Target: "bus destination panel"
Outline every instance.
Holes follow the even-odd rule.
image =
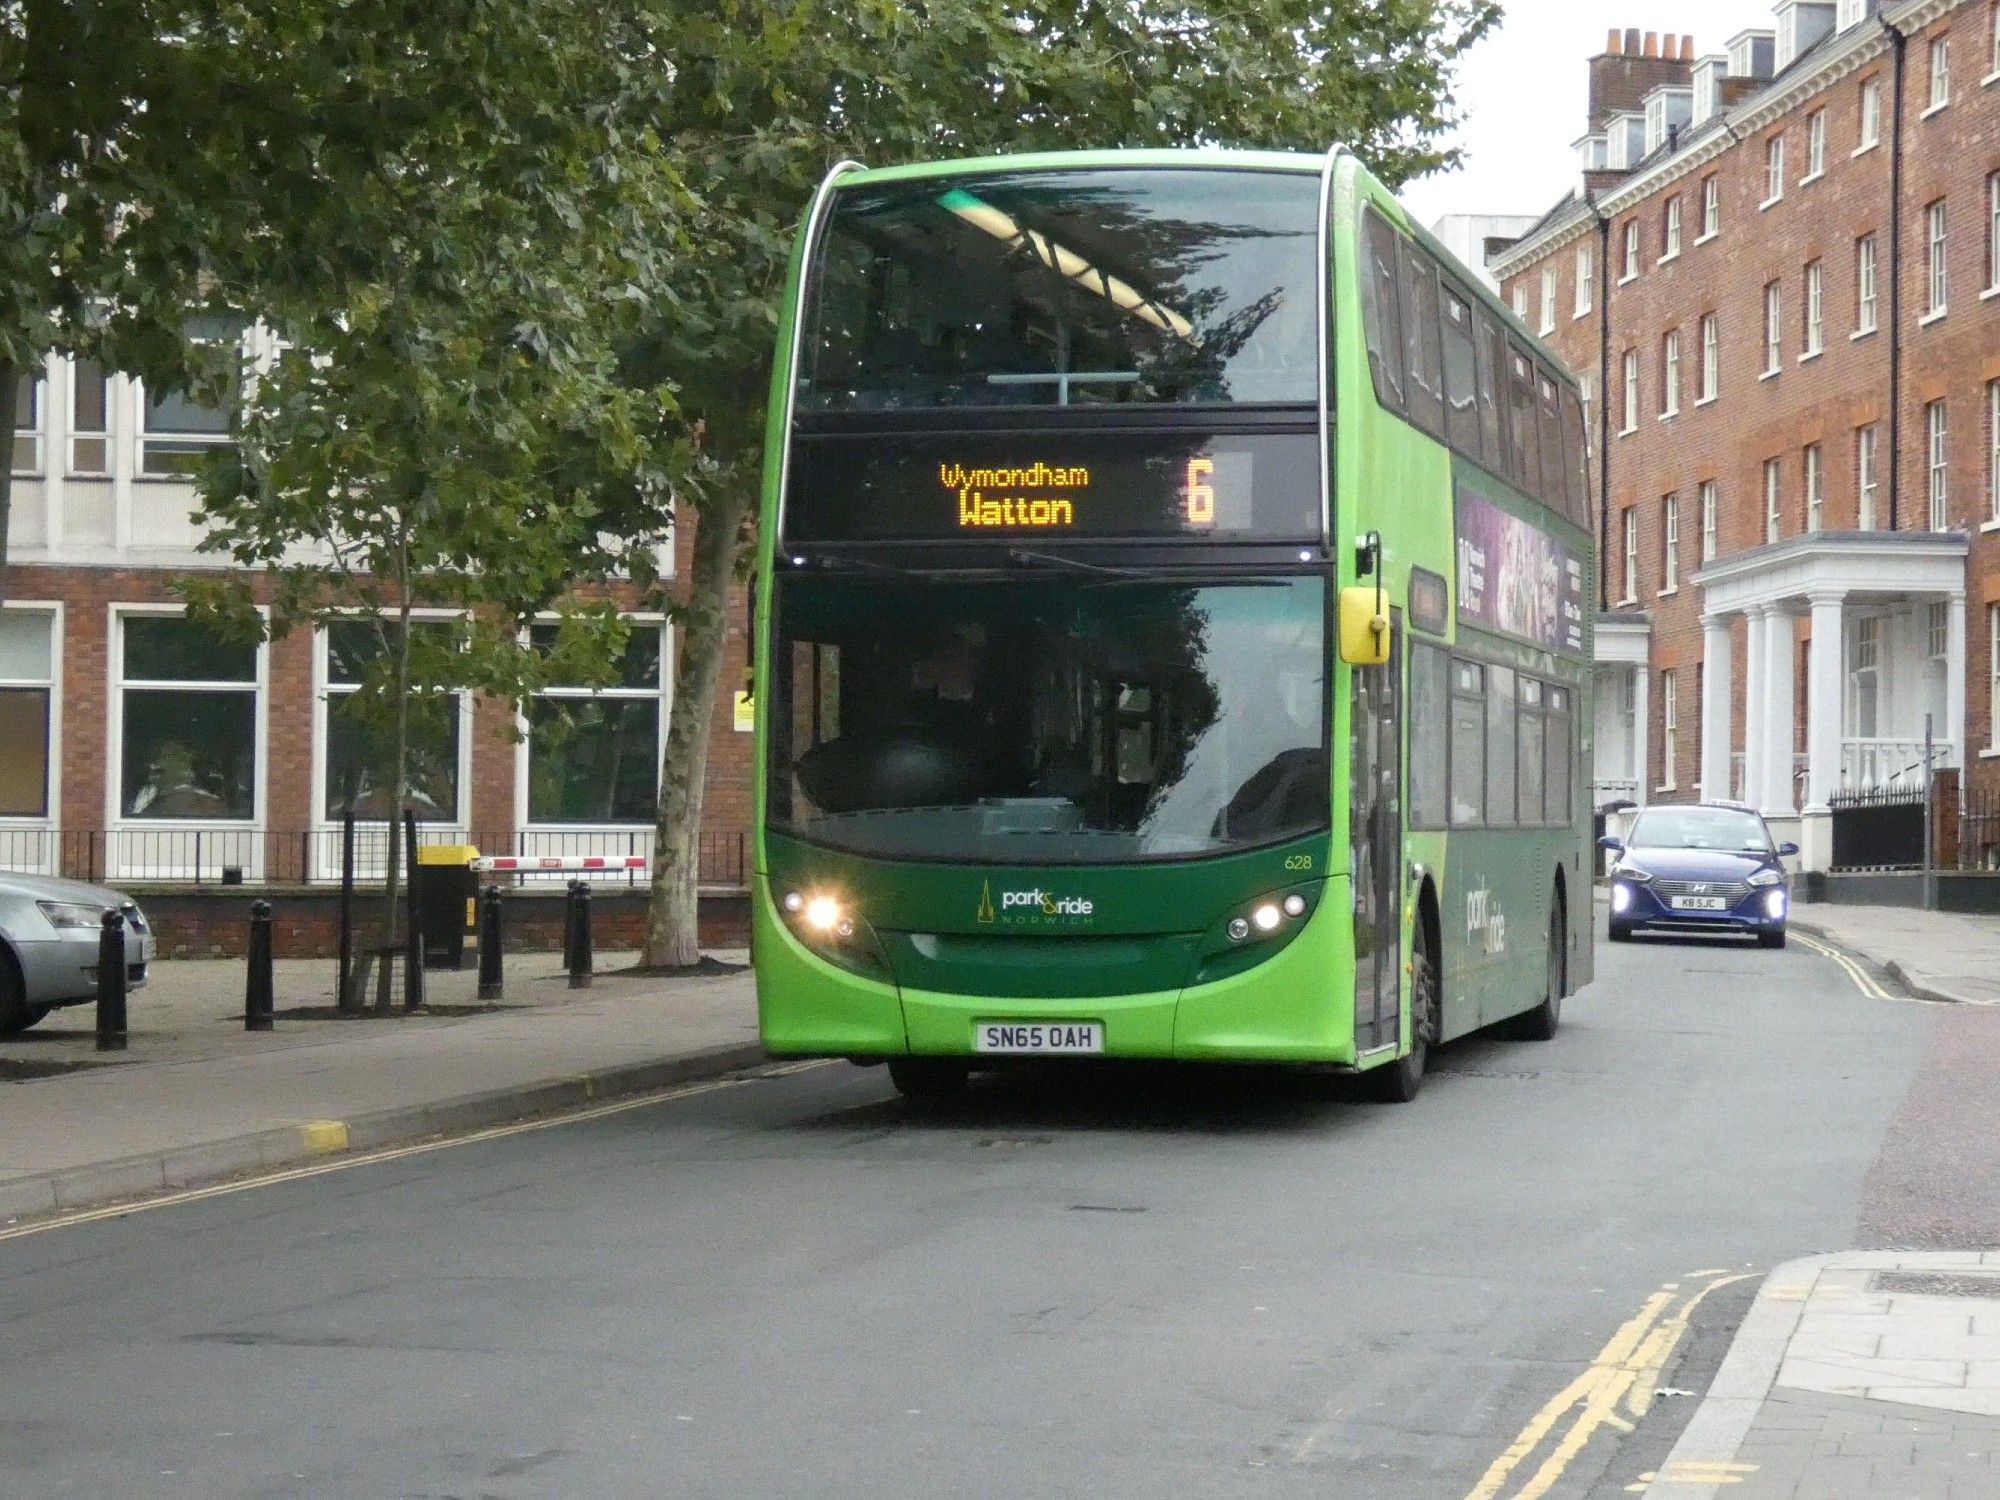
[[[1074,537],[1088,539],[1200,538],[1273,542],[1313,542],[1319,537],[1319,488],[1315,477],[1316,439],[1311,433],[1219,434],[1196,431],[1084,433],[1042,432],[1031,434],[933,434],[800,438],[795,452],[784,528],[789,542],[924,541]]]

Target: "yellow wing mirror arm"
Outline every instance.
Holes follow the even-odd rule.
[[[1357,575],[1373,579],[1372,583],[1343,587],[1339,603],[1339,647],[1341,660],[1356,666],[1387,664],[1390,650],[1390,622],[1379,532],[1371,532],[1357,542]]]

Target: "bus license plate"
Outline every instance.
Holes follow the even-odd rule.
[[[1101,1023],[1054,1023],[982,1022],[975,1025],[975,1051],[982,1053],[1009,1054],[1096,1054],[1103,1052],[1103,1027]]]
[[[1674,910],[1720,912],[1727,910],[1727,901],[1721,897],[1687,896],[1671,898],[1671,905]]]

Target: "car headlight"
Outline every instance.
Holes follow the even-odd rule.
[[[1650,883],[1654,877],[1652,873],[1628,859],[1619,864],[1613,871],[1615,877],[1641,884]]]
[[[1782,872],[1766,868],[1758,871],[1748,877],[1748,884],[1753,887],[1767,887],[1781,884],[1784,878]]]
[[[99,930],[104,913],[103,908],[72,903],[37,901],[36,905],[50,925],[59,930]]]

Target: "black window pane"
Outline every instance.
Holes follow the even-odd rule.
[[[365,682],[397,638],[395,620],[352,619],[334,622],[326,626],[327,652],[327,681],[333,685],[355,685]],[[412,649],[430,655],[451,650],[455,640],[459,622],[443,620],[423,620],[411,622]]]
[[[123,671],[126,681],[180,681],[255,682],[256,644],[226,639],[199,623],[182,617],[133,616],[125,618]]]
[[[659,706],[657,700],[632,698],[538,699],[530,709],[529,782],[529,817],[531,822],[647,823],[653,820],[657,794]]]
[[[1506,416],[1507,353],[1503,337],[1491,314],[1481,309],[1477,315],[1477,338],[1476,342],[1479,414],[1484,462],[1497,474],[1506,475],[1511,472],[1512,461]]]
[[[653,689],[659,687],[662,640],[662,628],[655,624],[644,623],[632,625],[620,658],[618,674],[609,685],[637,689]],[[530,628],[531,643],[536,652],[546,653],[554,650],[561,628],[553,624],[537,624]],[[554,686],[590,687],[597,684],[577,683],[573,684],[559,683]]]
[[[1404,341],[1407,407],[1411,420],[1425,430],[1439,436],[1443,434],[1443,405],[1436,276],[1429,259],[1416,246],[1404,241],[1401,259],[1401,303]]]
[[[43,688],[0,688],[0,817],[44,817],[47,813],[50,690]]]
[[[1154,170],[984,173],[864,187],[836,195],[810,288],[797,397],[803,410],[1198,402],[1314,402],[1318,391],[1318,180],[1304,173]]]
[[[1449,661],[1444,652],[1421,644],[1412,651],[1410,670],[1409,782],[1409,818],[1414,827],[1443,828],[1448,821],[1448,743]]]
[[[1566,464],[1565,469],[1565,483],[1568,513],[1573,521],[1585,529],[1592,529],[1589,499],[1589,467],[1588,442],[1579,394],[1566,388],[1563,393]]]
[[[1568,824],[1572,815],[1571,774],[1571,744],[1572,722],[1570,717],[1550,714],[1546,734],[1547,747],[1546,812],[1550,822]]]
[[[336,693],[328,697],[327,745],[321,794],[325,818],[342,818],[350,808],[359,820],[387,820],[393,815],[394,723],[366,713],[354,694]],[[458,817],[459,697],[454,694],[412,699],[409,728],[406,805],[420,820],[454,822]]]
[[[1398,285],[1398,236],[1390,225],[1371,209],[1364,215],[1364,250],[1367,260],[1363,281],[1364,303],[1364,328],[1378,402],[1387,408],[1400,411],[1403,405],[1403,353]]]
[[[1515,820],[1515,737],[1516,691],[1514,672],[1508,668],[1493,666],[1487,668],[1487,797],[1486,820],[1490,827],[1511,825]]]
[[[251,692],[168,689],[164,690],[127,690],[123,696],[121,812],[129,818],[250,819],[254,814],[256,694]]]
[[[1563,430],[1556,385],[1552,377],[1537,370],[1538,408],[1538,437],[1541,457],[1539,495],[1550,508],[1567,515],[1567,487],[1564,471]]]
[[[1525,702],[1520,716],[1518,770],[1519,796],[1518,817],[1521,824],[1528,827],[1544,821],[1545,734],[1546,721]]]
[[[1536,412],[1535,375],[1532,361],[1518,350],[1510,350],[1509,371],[1509,386],[1514,454],[1514,479],[1519,487],[1533,494],[1539,489],[1541,469],[1539,434]]]
[[[78,432],[104,432],[107,427],[107,380],[102,366],[95,360],[79,357],[73,367],[73,396],[72,429]]]
[[[1485,818],[1485,709],[1483,668],[1469,663],[1455,663],[1451,734],[1451,787],[1453,825],[1480,824]]]
[[[1447,438],[1452,447],[1476,459],[1483,459],[1472,311],[1466,300],[1447,288],[1443,294],[1443,343]]]

